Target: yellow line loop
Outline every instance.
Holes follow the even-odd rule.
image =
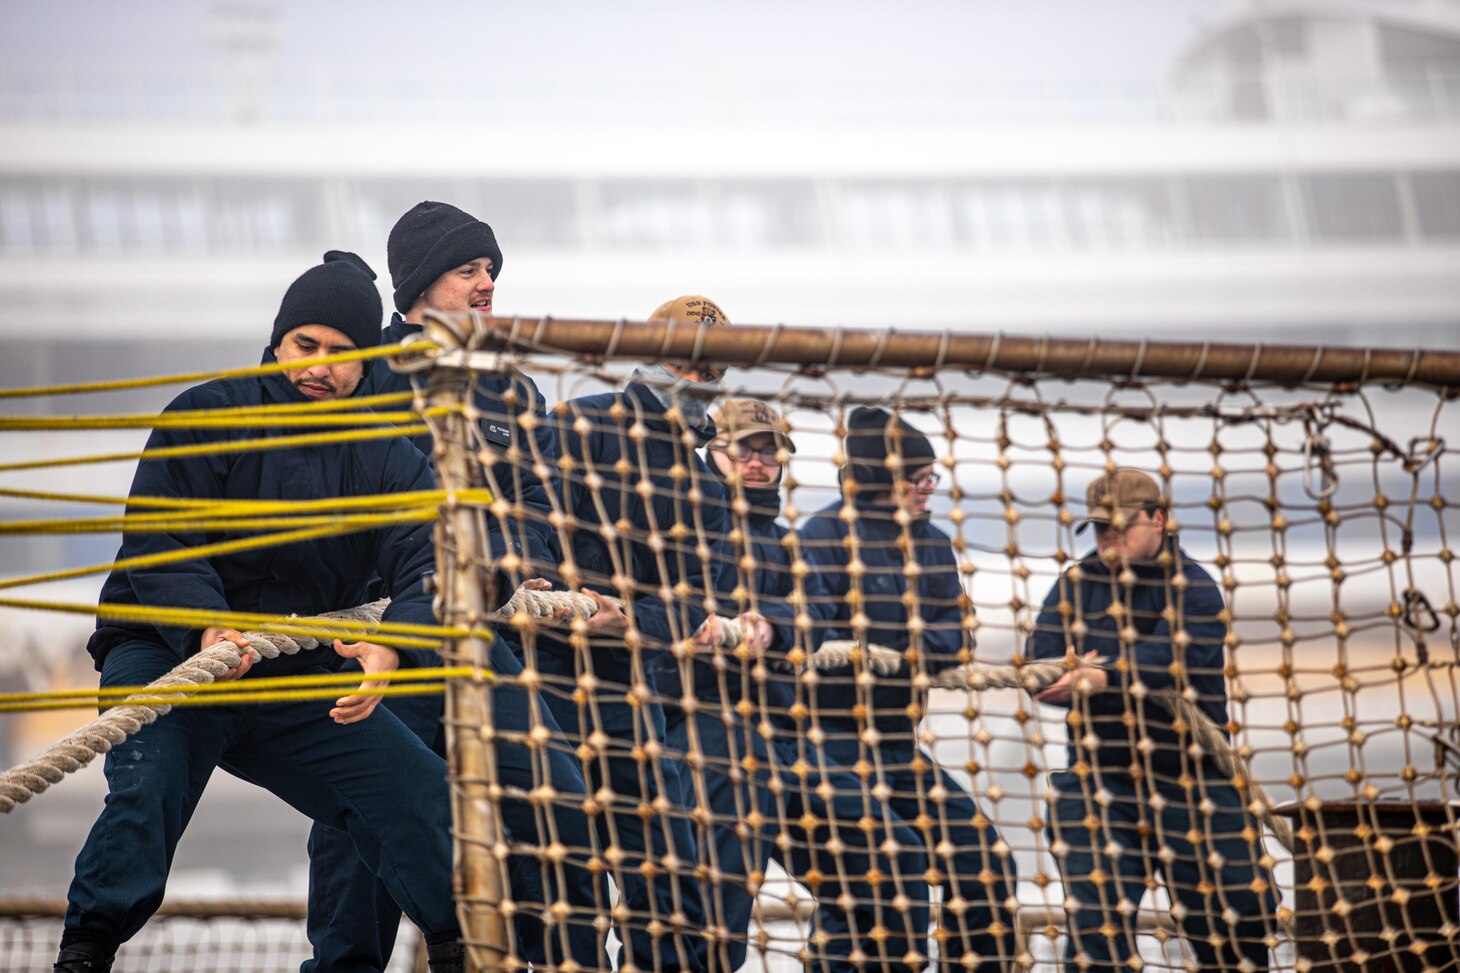
[[[139,452],[130,452],[0,464],[0,473],[78,465],[137,460],[149,460],[226,454],[401,437],[411,437],[428,433],[428,427],[423,423],[374,429],[350,430],[330,433],[245,439],[228,442],[187,446],[167,447]]]
[[[0,399],[20,398],[115,391],[232,378],[239,378],[268,375],[297,369],[287,364],[273,363],[245,368],[177,374],[166,376],[93,383],[83,383],[13,389],[0,389]],[[406,346],[400,343],[353,351],[312,359],[312,364],[331,364],[371,360],[385,357],[401,352]],[[412,350],[425,350],[435,346],[428,342],[415,341],[411,343]]]
[[[24,599],[0,598],[0,607],[6,607],[87,615],[110,621],[124,621],[195,628],[222,627],[315,638],[332,638],[346,635],[369,636],[370,640],[400,648],[438,649],[442,640],[476,637],[491,639],[491,628],[471,628],[392,622],[375,622],[335,619],[322,623],[290,616],[258,613],[208,611],[157,606],[52,602]]]
[[[496,676],[491,670],[467,666],[396,670],[391,672],[366,675],[359,672],[267,677],[162,688],[150,688],[145,685],[22,693],[0,694],[0,712],[17,712],[35,708],[61,708],[65,706],[96,706],[102,701],[123,700],[133,696],[146,696],[149,701],[169,701],[171,697],[198,694],[220,697],[219,704],[229,703],[229,696],[278,689],[355,689],[366,679],[379,682],[406,683],[465,678],[479,678],[495,682]]]

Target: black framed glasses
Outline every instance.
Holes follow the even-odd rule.
[[[728,444],[709,445],[711,451],[724,453],[731,458],[732,462],[739,464],[746,464],[752,457],[758,458],[764,466],[781,465],[778,447],[768,447],[757,449],[739,446],[732,452]]]
[[[942,481],[942,477],[940,473],[936,472],[929,472],[918,476],[906,478],[906,482],[912,486],[915,490],[935,490]]]

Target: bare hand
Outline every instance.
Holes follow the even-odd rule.
[[[700,647],[713,648],[720,646],[722,632],[722,625],[720,617],[715,614],[709,614],[691,640],[692,644]]]
[[[743,634],[744,642],[751,653],[759,655],[765,652],[770,646],[773,636],[773,629],[767,619],[757,613],[747,612],[737,617],[736,621],[740,624]]]
[[[552,582],[542,578],[535,578],[524,581],[522,587],[529,590],[548,591],[552,589]],[[564,606],[553,610],[552,614],[546,617],[556,624],[569,620],[572,616],[573,612],[571,607]]]
[[[618,633],[626,631],[629,626],[629,620],[620,607],[604,595],[585,587],[580,590],[594,600],[597,610],[585,621],[589,634]]]
[[[334,645],[335,652],[345,658],[357,659],[366,675],[396,671],[399,667],[399,654],[392,648],[364,641],[347,644],[336,638]],[[362,683],[357,693],[337,699],[335,708],[330,711],[331,718],[337,723],[347,724],[361,721],[371,715],[383,697],[377,694],[371,694],[372,690],[383,688],[389,682],[366,679]]]
[[[1035,698],[1038,702],[1059,705],[1068,705],[1076,692],[1087,695],[1104,690],[1108,685],[1108,674],[1105,669],[1088,663],[1099,657],[1099,653],[1093,651],[1086,654],[1080,665],[1040,692]]]
[[[247,648],[251,642],[241,633],[230,628],[210,627],[204,630],[200,640],[200,650],[205,650],[220,642],[227,641],[246,651],[240,652],[240,664],[218,677],[215,681],[229,681],[238,679],[247,673],[257,659],[257,654]]]

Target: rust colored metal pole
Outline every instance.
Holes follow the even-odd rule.
[[[895,367],[1028,373],[1054,377],[1121,377],[1178,380],[1256,381],[1293,385],[1309,382],[1357,384],[1399,382],[1460,391],[1460,353],[1447,351],[1374,349],[1284,345],[1164,342],[1013,336],[999,334],[739,325],[729,328],[677,322],[642,323],[551,319],[490,319],[454,316],[453,326],[479,347],[551,351],[605,359],[699,361],[728,365],[789,364],[810,367]]]
[[[456,855],[454,890],[469,970],[488,971],[502,969],[509,941],[501,905],[505,884],[500,861],[495,853],[503,841],[498,811],[495,753],[491,745],[492,701],[490,682],[480,678],[447,680],[445,718]],[[430,370],[427,388],[428,406],[452,408],[452,412],[432,421],[433,462],[440,485],[447,494],[435,527],[440,622],[445,625],[479,630],[489,615],[490,573],[482,569],[488,551],[477,512],[452,500],[453,492],[479,485],[483,477],[470,446],[469,421],[461,412],[469,393],[472,371],[443,365]],[[490,645],[484,639],[476,636],[448,641],[442,650],[445,663],[488,670]],[[426,323],[426,336],[444,349],[460,348],[461,335],[437,320]]]

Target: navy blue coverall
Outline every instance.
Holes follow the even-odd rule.
[[[658,754],[665,737],[665,716],[649,665],[654,655],[692,636],[705,620],[714,559],[705,544],[725,534],[724,490],[695,452],[714,432],[670,422],[663,404],[646,385],[631,379],[622,391],[573,399],[559,406],[556,416],[562,461],[559,481],[564,511],[572,521],[562,535],[565,581],[625,600],[631,627],[624,635],[598,638],[582,652],[561,633],[548,630],[527,642],[527,660],[544,674],[543,693],[572,744],[582,747],[584,776],[592,793],[610,787],[615,798],[594,818],[604,849],[619,848],[625,857],[609,866],[627,915],[625,951],[642,970],[701,970],[705,964],[704,914],[698,884],[690,877],[697,854],[677,768]],[[684,933],[672,930],[675,919],[684,923]]]
[[[176,708],[111,750],[104,761],[110,794],[75,863],[62,946],[84,940],[114,947],[134,936],[160,904],[174,851],[215,766],[266,788],[352,843],[365,864],[427,936],[454,935],[458,925],[451,893],[452,854],[444,763],[392,714],[382,708],[358,723],[339,725],[330,719],[331,700]],[[103,586],[100,602],[220,611],[312,615],[361,605],[373,574],[391,599],[384,620],[432,625],[435,616],[423,580],[435,569],[430,525],[410,524],[111,573]],[[419,451],[401,438],[189,457],[142,459],[132,484],[133,497],[303,501],[433,489],[430,471]],[[202,629],[101,621],[88,646],[105,687],[147,683],[199,651]],[[165,411],[254,407],[307,401],[282,374],[202,384],[180,394]],[[257,530],[125,533],[118,559],[158,554],[256,535]],[[258,429],[242,423],[223,429],[154,429],[147,450],[298,433],[299,429]],[[244,679],[334,671],[340,659],[329,647],[256,663]],[[435,653],[400,650],[402,667],[435,663]]]
[[[748,512],[731,516],[741,543],[725,553],[743,552],[726,572],[716,572],[723,616],[756,611],[772,622],[773,639],[761,677],[723,652],[689,665],[693,688],[684,693],[683,665],[664,658],[655,674],[660,691],[670,698],[695,698],[700,706],[691,717],[679,706],[667,705],[669,742],[678,754],[698,754],[705,759],[701,771],[686,770],[694,803],[714,814],[713,826],[700,830],[700,861],[724,875],[706,908],[719,930],[719,968],[733,972],[745,963],[755,892],[748,877],[763,875],[768,859],[775,858],[792,877],[809,884],[819,901],[817,930],[828,937],[807,969],[854,973],[859,970],[906,969],[900,962],[911,950],[925,956],[928,922],[926,860],[919,837],[888,808],[875,803],[859,780],[844,768],[820,759],[794,732],[774,726],[773,717],[787,719],[797,700],[796,677],[785,664],[785,654],[798,644],[809,654],[809,638],[796,638],[792,557],[784,542],[790,531],[780,523],[780,488],[739,488]],[[818,573],[803,578],[802,591],[815,612],[826,610]],[[901,848],[892,860],[880,850],[889,837]],[[837,856],[827,852],[827,842],[834,838],[845,846]],[[836,901],[844,894],[856,900],[850,914]],[[898,894],[910,902],[904,913],[892,908]],[[754,707],[755,719],[737,710],[742,700]],[[888,931],[885,940],[871,933],[878,928]]]
[[[1029,642],[1030,658],[1061,658],[1095,651],[1112,663],[1124,660],[1129,666],[1107,668],[1110,683],[1105,690],[1074,699],[1068,745],[1070,769],[1052,773],[1051,839],[1069,847],[1056,857],[1066,896],[1080,905],[1070,916],[1065,968],[1073,972],[1082,953],[1092,971],[1122,970],[1136,950],[1134,921],[1116,908],[1124,900],[1138,906],[1151,876],[1160,875],[1172,899],[1187,908],[1181,924],[1200,967],[1234,969],[1246,958],[1259,970],[1268,968],[1268,950],[1261,940],[1275,929],[1276,898],[1271,874],[1258,863],[1264,850],[1242,835],[1262,833],[1237,791],[1208,760],[1194,760],[1187,750],[1191,737],[1176,731],[1170,711],[1151,699],[1139,700],[1128,692],[1138,678],[1149,690],[1195,690],[1199,708],[1220,727],[1227,724],[1224,603],[1219,588],[1206,571],[1168,539],[1160,561],[1131,561],[1132,583],[1126,584],[1092,551],[1060,577],[1048,594]],[[1102,807],[1093,798],[1102,786],[1113,798]],[[1135,628],[1130,642],[1119,635],[1123,622]],[[1231,926],[1221,916],[1230,908],[1240,919]],[[1091,879],[1098,868],[1110,879],[1100,884]],[[1202,800],[1212,801],[1212,815],[1198,810]],[[1158,854],[1164,847],[1175,853],[1168,863]],[[1087,628],[1082,636],[1071,627],[1081,620]],[[1143,738],[1153,744],[1147,756],[1140,745]],[[1113,843],[1126,853],[1108,853]]]
[[[878,676],[871,691],[855,687],[852,666],[826,672],[817,686],[814,721],[826,732],[825,752],[831,760],[849,766],[863,760],[875,765],[878,781],[891,788],[890,808],[905,820],[922,822],[917,831],[940,877],[944,906],[939,922],[940,959],[945,966],[969,962],[988,973],[1005,969],[1014,961],[1014,917],[1006,907],[1016,882],[1013,856],[996,854],[997,830],[966,789],[918,746],[917,732],[926,701],[912,690],[911,671],[933,674],[966,661],[963,632],[964,596],[950,539],[923,515],[904,528],[895,522],[895,506],[858,499],[854,534],[842,516],[841,500],[810,516],[798,531],[803,553],[826,587],[827,620],[817,640],[854,639],[855,599],[869,622],[865,641],[915,654],[916,670],[906,663],[892,676]],[[859,735],[871,726],[881,734],[878,746],[869,748]],[[858,582],[848,570],[854,554],[866,568]],[[907,565],[917,564],[916,586],[909,590]],[[956,899],[968,904],[960,914],[945,906]],[[908,620],[915,617],[923,623],[921,634],[912,630]],[[941,801],[931,797],[938,786],[947,794]]]
[[[601,936],[592,929],[592,916],[607,906],[604,887],[582,867],[591,847],[588,822],[582,811],[584,783],[577,761],[566,748],[552,712],[518,683],[523,664],[506,641],[497,637],[491,648],[490,665],[499,678],[493,689],[493,722],[498,734],[498,780],[510,789],[500,804],[503,821],[514,840],[546,843],[552,833],[573,852],[563,864],[563,882],[534,856],[513,856],[508,863],[514,898],[520,906],[513,923],[521,957],[537,965],[558,964],[568,955],[590,970],[607,966]],[[524,412],[545,418],[544,398],[526,374],[477,374],[473,401],[482,414],[478,427],[487,446],[503,456],[486,471],[492,494],[521,505],[530,515],[517,522],[489,518],[489,541],[497,554],[510,550],[528,561],[519,571],[497,575],[498,600],[503,602],[523,579],[553,574],[558,559],[548,520],[550,505],[544,485],[531,469],[537,461],[552,465],[557,455],[555,432],[546,420],[535,425],[529,442],[517,420]],[[394,945],[402,909],[360,859],[348,836],[317,824],[309,835],[310,887],[307,932],[315,954],[301,966],[302,973],[377,973],[386,967]],[[441,696],[389,697],[383,702],[436,753],[445,754]],[[376,359],[356,395],[410,391],[410,378]],[[543,905],[564,899],[574,908],[570,920],[554,935],[547,935],[537,915]],[[551,822],[520,795],[549,782],[556,792]],[[397,343],[422,330],[396,314],[382,333],[381,345]],[[553,742],[536,749],[522,744],[533,725],[547,728]],[[433,446],[429,434],[409,440],[427,456]],[[520,452],[514,459],[504,454],[514,448]]]

